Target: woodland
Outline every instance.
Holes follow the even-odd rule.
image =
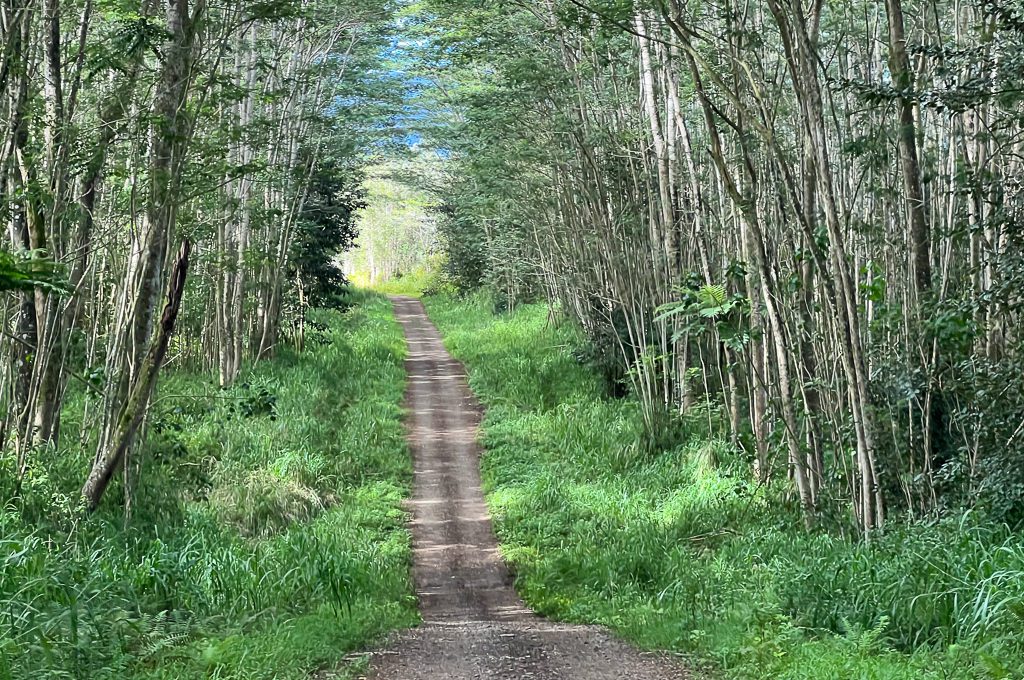
[[[1024,675],[1024,102],[1024,4],[1015,0],[248,0],[217,5],[204,0],[0,0],[0,436],[0,678],[301,678],[324,672],[357,676],[362,662],[349,654],[416,620],[402,505],[412,481],[401,421],[404,343],[382,291],[420,295],[485,406],[483,477],[498,536],[526,603],[551,618],[604,624],[643,646],[680,652],[709,677],[1015,678]]]

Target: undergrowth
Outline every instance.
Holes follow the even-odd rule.
[[[354,281],[366,288],[382,294],[391,295],[401,295],[415,297],[449,290],[450,286],[445,277],[438,262],[431,262],[406,273],[397,275],[385,280],[370,284],[366,277],[357,274],[353,276]]]
[[[494,316],[491,300],[481,295],[461,301],[447,296],[427,297],[427,308],[453,354],[467,365],[471,385],[488,408],[483,427],[485,488],[504,554],[516,573],[518,590],[535,610],[557,619],[605,624],[644,647],[674,650],[686,654],[694,666],[728,678],[1024,678],[1024,537],[972,514],[927,524],[895,525],[870,544],[820,530],[808,533],[776,503],[782,489],[752,486],[749,464],[730,445],[709,436],[706,415],[680,423],[678,444],[657,450],[646,444],[636,402],[608,397],[596,372],[572,358],[580,340],[568,325],[552,325],[545,305],[526,305],[511,314]]]
[[[408,576],[409,542],[400,505],[412,478],[401,425],[404,342],[385,299],[369,294],[346,313],[324,312],[317,318],[327,330],[300,355],[284,348],[278,357],[253,369],[229,390],[218,390],[209,377],[169,372],[161,384],[142,451],[131,468],[134,478],[131,516],[124,518],[124,486],[112,487],[99,513],[86,517],[74,501],[92,448],[79,442],[35,454],[21,490],[16,494],[11,460],[2,459],[0,529],[0,680],[39,678],[307,678],[315,672],[345,674],[345,654],[417,619]],[[77,432],[83,413],[79,399],[64,414],[64,432]]]

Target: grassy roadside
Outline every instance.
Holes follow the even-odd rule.
[[[409,580],[410,547],[400,503],[412,480],[401,420],[404,342],[386,299],[369,293],[344,315],[332,312],[317,316],[322,325],[301,356],[285,348],[275,360],[259,365],[228,391],[219,391],[207,376],[167,374],[152,416],[131,520],[126,524],[118,506],[120,489],[113,489],[104,510],[84,520],[71,501],[88,457],[85,447],[38,454],[19,500],[6,503],[0,518],[0,680],[44,677],[115,678],[274,678],[345,677],[345,655],[368,644],[392,629],[415,624],[417,614]],[[64,416],[66,432],[77,432],[82,406],[72,406]],[[0,481],[12,479],[4,468]]]
[[[421,298],[425,291],[438,286],[438,274],[434,268],[425,267],[411,271],[397,278],[392,278],[372,284],[365,277],[358,275],[354,275],[353,280],[359,286],[384,295],[402,295]]]
[[[544,305],[524,306],[511,315],[494,316],[490,302],[482,295],[462,301],[438,295],[426,299],[427,308],[453,354],[467,365],[472,386],[488,408],[483,434],[486,453],[482,463],[486,491],[504,553],[517,573],[517,588],[531,606],[547,616],[571,621],[604,623],[644,647],[678,650],[717,675],[730,678],[1024,678],[1024,539],[1002,528],[987,526],[972,519],[894,529],[870,546],[827,534],[807,535],[748,484],[748,465],[724,442],[709,440],[697,424],[669,451],[644,446],[638,415],[632,402],[605,398],[595,374],[574,359],[571,350],[580,343],[570,328],[551,328]]]

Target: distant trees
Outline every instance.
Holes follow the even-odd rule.
[[[780,0],[704,3],[553,0],[515,4],[428,0],[419,14],[434,96],[449,102],[436,118],[435,143],[451,145],[453,178],[445,191],[440,228],[447,238],[453,277],[466,283],[486,282],[510,299],[541,291],[577,320],[597,345],[614,351],[653,433],[681,412],[709,408],[746,450],[761,481],[788,477],[808,523],[846,516],[868,534],[893,511],[917,516],[979,501],[1005,520],[1023,520],[1024,378],[1010,375],[1021,360],[1022,200],[1024,93],[1024,14],[1017,3],[891,0],[884,3]]]
[[[395,161],[371,169],[363,187],[366,195],[367,206],[358,216],[358,247],[345,257],[347,269],[365,274],[369,283],[375,283],[412,273],[427,266],[429,257],[437,250],[436,218],[433,212],[433,198],[429,193],[414,186],[413,168],[404,168],[402,163]]]
[[[51,286],[52,276],[17,278],[19,293],[5,295],[0,351],[7,358],[0,379],[3,445],[18,456],[18,469],[24,474],[35,447],[56,445],[61,434],[60,415],[72,378],[83,384],[90,395],[85,439],[96,446],[95,463],[82,492],[89,506],[97,505],[115,471],[122,466],[143,421],[160,366],[169,361],[216,369],[222,386],[236,380],[244,360],[271,355],[278,342],[289,311],[326,295],[340,275],[327,263],[351,243],[362,139],[373,107],[365,83],[373,74],[391,10],[386,2],[248,2],[214,6],[203,0],[175,0],[165,3],[98,5],[91,0],[15,0],[0,6],[0,209],[10,252],[23,273],[54,262],[67,286]],[[168,344],[176,326],[179,340]]]

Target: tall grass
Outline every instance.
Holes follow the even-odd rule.
[[[681,651],[726,678],[1008,678],[1024,675],[1024,537],[972,515],[936,523],[896,526],[870,545],[823,532],[806,533],[784,502],[781,488],[758,488],[750,482],[749,464],[725,442],[708,437],[706,415],[680,424],[677,444],[654,451],[645,441],[636,402],[607,398],[595,373],[572,358],[580,340],[570,327],[552,325],[544,305],[523,306],[510,315],[493,316],[491,302],[482,296],[461,300],[440,296],[427,298],[427,307],[453,353],[467,364],[471,385],[488,407],[483,430],[486,452],[482,462],[485,484],[503,551],[517,574],[517,587],[534,609],[558,619],[607,624],[643,646]]]
[[[408,578],[409,544],[399,503],[409,488],[411,472],[400,421],[404,381],[402,336],[383,298],[367,295],[348,313],[324,313],[328,331],[301,356],[288,351],[255,369],[230,390],[218,391],[207,376],[172,374],[162,384],[141,456],[131,519],[125,520],[120,508],[123,490],[115,487],[100,513],[86,518],[73,501],[89,456],[83,447],[44,452],[35,457],[21,495],[13,496],[11,462],[4,460],[0,483],[6,502],[0,514],[0,678],[307,678],[319,669],[342,669],[344,655],[393,628],[413,624],[416,616]],[[81,415],[71,407],[65,415],[67,432]]]

